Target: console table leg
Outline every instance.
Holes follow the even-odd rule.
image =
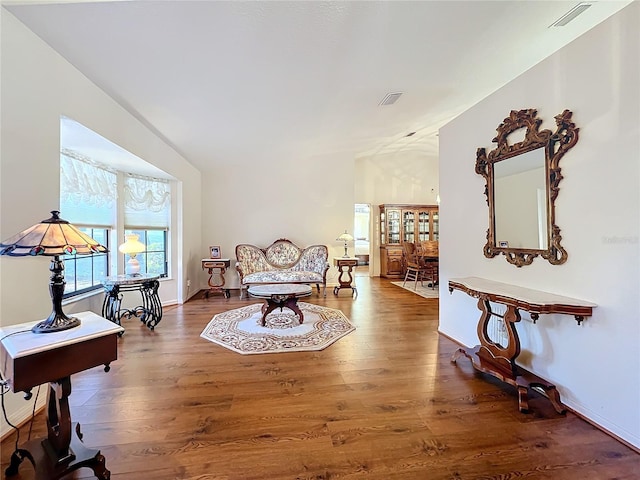
[[[528,386],[519,384],[517,385],[518,397],[518,408],[521,413],[529,413],[528,392]]]
[[[566,414],[567,410],[565,406],[561,402],[559,393],[555,385],[546,384],[535,382],[534,384],[533,381],[530,385],[530,388],[539,389],[543,391],[550,402],[553,406],[557,413],[562,414]]]
[[[451,363],[456,363],[458,359],[462,356],[464,356],[468,358],[473,364],[473,359],[466,349],[462,348],[458,348],[454,353],[451,358]]]
[[[96,478],[103,480],[110,480],[110,472],[106,467],[105,457],[97,450],[87,448],[83,443],[79,424],[75,423],[72,425],[68,403],[68,397],[71,393],[71,386],[70,377],[65,377],[50,384],[46,420],[48,432],[47,438],[31,440],[25,444],[23,448],[16,450],[11,457],[10,464],[5,471],[5,476],[10,477],[18,474],[19,466],[26,457],[35,468],[35,480],[55,480],[63,478],[73,471],[83,467],[87,467],[92,469]]]

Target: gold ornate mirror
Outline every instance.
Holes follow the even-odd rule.
[[[579,130],[571,120],[572,112],[566,110],[555,117],[557,127],[555,132],[539,129],[542,120],[537,117],[537,109],[529,109],[511,112],[497,128],[498,135],[491,141],[498,144],[487,156],[485,148],[478,148],[475,170],[486,179],[485,192],[489,209],[489,225],[484,252],[485,257],[492,258],[501,253],[505,255],[508,262],[519,267],[531,264],[534,258],[539,255],[555,265],[567,262],[567,253],[561,245],[560,229],[555,223],[555,201],[559,191],[559,184],[562,178],[559,162],[566,152],[577,143]],[[525,130],[523,140],[509,145],[508,137],[521,129]]]

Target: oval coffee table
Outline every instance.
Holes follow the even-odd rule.
[[[265,299],[266,303],[262,307],[262,314],[261,325],[265,327],[266,318],[268,314],[278,307],[282,310],[285,306],[293,311],[299,318],[300,325],[303,323],[303,314],[297,305],[298,298],[310,296],[312,290],[309,285],[299,284],[266,284],[264,285],[253,285],[248,287],[248,293],[254,297]]]

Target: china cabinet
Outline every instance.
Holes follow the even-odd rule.
[[[403,264],[402,257],[403,253],[402,242],[438,241],[439,236],[439,226],[438,205],[387,204],[379,205],[380,258],[381,266],[381,276],[389,278],[401,278],[403,274]]]

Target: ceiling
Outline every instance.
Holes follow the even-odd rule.
[[[350,1],[144,1],[3,1],[2,5],[85,75],[203,172],[225,163],[247,164],[284,158],[299,159],[341,154],[344,158],[414,150],[437,156],[437,130],[451,119],[631,2],[626,1],[592,1],[590,7],[565,27],[549,27],[579,2],[573,1]],[[72,121],[68,139],[82,152],[87,132],[80,132],[75,140]],[[384,96],[394,91],[403,93],[394,105],[379,106]],[[108,143],[90,151],[96,156]]]

